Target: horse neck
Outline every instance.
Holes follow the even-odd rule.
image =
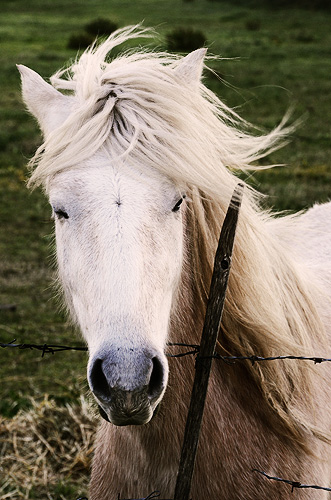
[[[286,353],[303,356],[316,351],[316,346],[323,337],[323,328],[313,298],[313,293],[295,261],[273,234],[269,231],[267,218],[252,209],[249,204],[244,204],[239,220],[233,258],[218,347],[220,353],[243,356],[277,356]],[[269,363],[252,365],[249,361],[244,367],[246,373],[245,384],[259,391],[272,414],[273,424],[278,432],[305,448],[309,434],[324,437],[315,424],[314,417],[303,411],[303,407],[313,401],[318,380],[315,369],[305,363]],[[204,204],[204,219],[197,222],[194,211],[188,216],[187,227],[188,250],[186,268],[181,285],[181,292],[177,307],[177,325],[172,330],[172,342],[199,343],[205,311],[220,226],[225,210],[220,206]],[[183,363],[175,365],[172,369],[183,372],[190,369],[190,362],[183,357]],[[242,383],[242,368],[240,376],[232,375],[233,383],[239,387]]]

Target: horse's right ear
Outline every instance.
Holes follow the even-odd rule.
[[[49,84],[36,72],[23,65],[16,65],[21,75],[23,99],[29,110],[39,122],[42,132],[46,135],[62,123],[68,114],[69,102],[70,98],[62,94]]]

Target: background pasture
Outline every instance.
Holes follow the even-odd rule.
[[[88,2],[81,0],[2,0],[0,20],[0,117],[0,305],[15,304],[15,311],[0,309],[0,342],[8,342],[16,338],[18,342],[41,343],[77,343],[79,338],[59,307],[51,286],[53,272],[52,245],[52,224],[48,205],[41,192],[29,193],[25,186],[27,161],[40,143],[40,134],[34,121],[26,112],[21,101],[19,76],[14,63],[26,64],[47,78],[68,60],[75,57],[77,50],[68,48],[69,39],[75,35],[81,40],[86,25],[94,19],[109,19],[120,27],[144,21],[144,25],[155,27],[159,35],[155,40],[146,40],[147,45],[166,50],[169,34],[176,28],[194,29],[204,34],[209,51],[226,59],[209,63],[221,78],[206,74],[206,83],[245,118],[265,130],[269,130],[279,122],[288,108],[294,105],[294,119],[303,118],[303,123],[293,135],[288,146],[272,155],[267,161],[271,163],[286,163],[289,167],[280,167],[249,176],[249,180],[259,190],[270,195],[266,203],[277,210],[298,210],[309,206],[315,201],[327,201],[330,197],[331,164],[330,137],[330,56],[331,50],[330,11],[314,8],[319,2],[306,2],[307,9],[283,6],[273,9],[269,0],[231,2],[212,0],[92,0]],[[78,352],[49,355],[44,360],[35,352],[18,352],[3,348],[0,355],[0,451],[8,438],[8,425],[19,410],[30,411],[30,419],[45,418],[45,407],[61,408],[66,404],[74,405],[75,411],[80,407],[80,394],[88,392],[85,381],[86,356]],[[46,498],[46,490],[51,498],[73,498],[78,491],[70,469],[63,469],[57,481],[52,475],[39,486],[37,471],[36,483],[27,489],[21,488],[6,476],[8,469],[0,469],[0,498]],[[49,396],[45,404],[44,393]]]

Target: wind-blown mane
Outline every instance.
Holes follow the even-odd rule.
[[[179,68],[179,58],[170,54],[138,51],[125,54],[107,62],[108,53],[130,38],[149,35],[145,30],[132,28],[116,32],[103,43],[88,50],[69,69],[61,71],[51,78],[52,86],[72,93],[72,106],[67,120],[48,136],[30,163],[34,168],[29,185],[44,184],[47,190],[47,179],[62,170],[74,167],[102,148],[106,151],[111,162],[128,162],[138,169],[141,164],[158,170],[186,189],[189,202],[187,264],[194,276],[192,282],[201,315],[205,309],[214,256],[221,223],[237,179],[231,171],[253,168],[252,164],[280,145],[289,130],[282,123],[269,134],[257,136],[250,133],[248,124],[232,111],[201,83],[197,86],[186,81]],[[228,352],[232,354],[269,356],[283,354],[303,355],[315,352],[324,341],[323,327],[316,310],[314,296],[318,292],[308,287],[309,276],[302,278],[300,267],[273,234],[273,219],[259,208],[257,195],[247,186],[237,233],[235,250],[219,345],[220,352]],[[275,363],[253,365],[247,363],[247,375],[252,377],[272,410],[280,432],[307,447],[307,436],[314,434],[323,437],[315,421],[304,416],[303,399],[308,406],[314,390],[314,370],[305,364]],[[293,223],[290,217],[287,224]]]

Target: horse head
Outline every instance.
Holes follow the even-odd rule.
[[[184,257],[184,235],[186,203],[185,187],[151,165],[127,153],[131,149],[138,149],[142,142],[148,142],[150,134],[159,134],[162,141],[162,130],[152,130],[153,126],[139,109],[139,99],[130,96],[130,83],[116,83],[116,71],[85,95],[77,87],[74,95],[65,95],[43,80],[38,74],[23,66],[18,66],[22,77],[24,101],[37,119],[44,134],[45,141],[41,155],[55,153],[43,175],[43,183],[50,201],[55,222],[56,248],[59,276],[70,312],[80,328],[89,348],[88,379],[90,387],[106,419],[117,425],[145,424],[150,421],[165,392],[168,378],[168,365],[165,352],[171,314],[181,276]],[[199,82],[205,53],[204,49],[193,52],[172,70],[174,81],[180,79],[193,87]],[[120,150],[121,140],[125,147]]]

